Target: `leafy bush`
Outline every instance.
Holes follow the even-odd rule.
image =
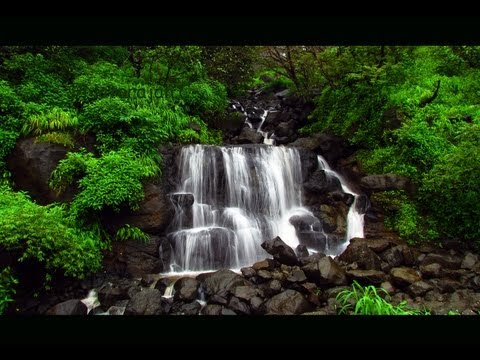
[[[62,160],[53,173],[50,185],[58,191],[63,189],[77,177],[84,175],[78,182],[80,193],[74,198],[71,208],[72,213],[77,219],[88,222],[94,221],[99,213],[106,208],[118,212],[123,207],[138,209],[138,203],[142,200],[144,195],[142,182],[145,178],[154,176],[159,173],[158,159],[139,156],[130,149],[123,148],[117,151],[111,151],[99,158],[94,158],[90,153],[69,153],[66,159]]]
[[[52,107],[48,112],[33,116],[29,118],[22,128],[22,133],[26,135],[31,133],[35,135],[40,135],[52,132],[61,131],[61,132],[70,131],[74,131],[78,125],[78,119],[73,113],[65,111],[57,107]]]
[[[36,139],[37,142],[45,142],[54,144],[58,144],[69,148],[73,148],[75,144],[74,145],[74,140],[72,136],[68,133],[64,132],[52,132],[47,134],[39,135]]]
[[[225,87],[221,84],[215,81],[206,82],[204,81],[198,81],[190,84],[181,90],[180,94],[180,98],[182,101],[187,112],[191,114],[199,115],[201,117],[206,117],[214,115],[212,114],[223,112],[227,104],[227,99]]]
[[[0,315],[2,315],[8,307],[11,302],[13,302],[13,297],[16,292],[15,287],[18,283],[18,280],[12,275],[10,267],[5,267],[0,273]]]
[[[125,224],[124,226],[117,230],[116,235],[116,239],[120,241],[133,240],[146,243],[150,239],[148,235],[146,234],[140,229],[136,227],[132,226],[128,224]]]
[[[342,306],[339,310],[338,314],[369,315],[429,315],[429,312],[407,307],[407,302],[403,301],[397,305],[393,305],[383,298],[380,294],[387,297],[389,296],[388,292],[382,288],[377,288],[371,285],[363,287],[358,282],[354,281],[351,289],[346,289],[342,291],[337,295],[336,299]]]
[[[48,272],[62,271],[66,275],[81,278],[90,272],[98,270],[101,265],[101,250],[104,246],[98,233],[92,230],[83,230],[77,227],[73,219],[68,216],[65,207],[53,205],[47,206],[40,206],[31,201],[26,194],[13,192],[5,186],[0,186],[0,246],[6,250],[19,254],[18,261],[22,262],[28,259],[32,259],[44,265]]]

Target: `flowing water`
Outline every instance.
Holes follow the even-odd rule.
[[[193,205],[187,210],[177,205],[176,215],[168,237],[173,249],[172,272],[205,271],[223,268],[239,268],[250,265],[269,256],[260,246],[263,241],[279,236],[294,249],[299,243],[295,229],[289,220],[292,216],[314,216],[309,210],[302,205],[302,181],[301,160],[298,150],[290,147],[258,145],[215,147],[217,146],[192,145],[182,148],[180,160],[180,186],[176,196],[193,196]],[[363,217],[356,212],[354,202],[348,215],[348,225],[347,240],[355,236],[363,236]],[[341,180],[343,191],[355,195],[348,187],[341,177],[330,169],[323,158],[319,158],[319,167]]]

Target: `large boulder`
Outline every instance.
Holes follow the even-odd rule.
[[[148,288],[144,288],[140,291],[135,293],[129,302],[125,310],[125,315],[159,315],[165,312],[162,308],[163,301],[162,300],[162,296],[159,290],[155,289]]]
[[[421,277],[418,272],[411,268],[405,267],[399,267],[391,269],[390,273],[393,284],[399,287],[407,286],[411,284],[415,283],[421,280]]]
[[[421,263],[422,267],[435,263],[440,264],[444,269],[448,269],[455,270],[460,268],[462,263],[462,258],[448,254],[440,254],[430,253],[425,257]]]
[[[288,315],[301,314],[313,310],[313,306],[307,301],[301,293],[290,289],[272,297],[263,305],[265,314],[280,315]]]
[[[163,186],[155,185],[150,183],[150,184],[145,185],[144,190],[145,195],[143,200],[139,203],[139,209],[133,212],[124,213],[116,217],[116,222],[122,224],[127,223],[133,226],[135,226],[146,232],[153,233],[163,232],[172,221],[175,214],[174,207],[164,190]]]
[[[317,133],[305,138],[299,138],[290,145],[307,149],[314,152],[322,154],[327,161],[331,166],[335,166],[336,162],[340,159],[345,157],[349,155],[348,150],[345,145],[344,141],[339,137],[333,135],[321,133]]]
[[[258,144],[263,143],[263,136],[255,130],[251,128],[247,127],[244,127],[238,137],[238,143],[241,144]]]
[[[270,254],[273,255],[274,259],[283,264],[290,265],[297,265],[298,261],[294,250],[284,242],[281,238],[277,236],[274,239],[266,241],[261,244],[261,247]]]
[[[302,269],[308,279],[318,284],[323,285],[341,285],[346,284],[346,276],[344,270],[333,260],[330,257],[326,256],[316,262],[310,263],[304,266]]]
[[[363,285],[380,284],[385,281],[386,277],[385,273],[375,270],[351,270],[346,272],[347,278],[351,281],[356,281]]]
[[[192,301],[197,299],[198,295],[198,291],[200,284],[196,279],[192,278],[185,277],[177,280],[174,286],[175,291],[174,300]]]
[[[367,246],[366,242],[362,241],[351,241],[344,252],[338,257],[338,260],[350,264],[355,262],[360,269],[367,270],[381,270],[381,260],[378,255]]]
[[[203,282],[204,283],[205,291],[208,295],[221,294],[231,292],[233,292],[236,287],[241,286],[247,286],[251,285],[246,279],[230,270],[223,269],[216,272],[207,275]]]
[[[87,315],[88,310],[86,305],[81,301],[77,299],[69,300],[58,304],[53,307],[47,311],[46,315]]]
[[[376,192],[386,191],[393,190],[404,190],[410,193],[414,193],[414,188],[412,183],[409,178],[402,175],[392,174],[381,174],[379,175],[372,175],[366,176],[361,179],[360,185],[365,191]]]
[[[51,174],[58,164],[60,160],[64,159],[69,149],[61,145],[42,142],[37,142],[35,138],[26,138],[18,141],[15,147],[7,159],[7,164],[8,168],[12,174],[13,181],[17,189],[27,191],[35,201],[42,205],[57,201],[69,201],[73,199],[74,193],[71,188],[60,194],[58,194],[50,188],[48,184]]]

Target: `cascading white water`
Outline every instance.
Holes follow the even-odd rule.
[[[343,192],[350,194],[354,196],[354,200],[352,204],[349,209],[347,217],[347,230],[345,242],[344,242],[339,250],[339,253],[343,252],[348,245],[350,239],[357,237],[364,238],[364,214],[360,214],[357,208],[357,202],[359,194],[350,189],[343,177],[339,174],[331,169],[329,165],[325,159],[320,155],[318,155],[319,168],[325,171],[328,176],[336,177],[340,182]]]
[[[182,271],[202,271],[222,268],[241,268],[262,259],[267,255],[260,245],[264,240],[279,236],[288,244],[294,248],[299,244],[295,229],[289,221],[290,217],[297,214],[313,215],[301,203],[301,191],[302,177],[300,156],[296,148],[261,146],[241,146],[221,147],[195,145],[182,148],[180,164],[181,168],[181,194],[192,193],[194,200],[191,211],[191,220],[177,218],[187,216],[185,212],[177,211],[174,223],[176,227],[169,237],[174,249],[174,269]]]

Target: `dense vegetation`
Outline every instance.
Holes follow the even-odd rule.
[[[299,131],[304,135],[320,132],[329,132],[345,137],[358,151],[354,154],[366,174],[395,173],[408,176],[416,186],[415,194],[395,191],[376,194],[375,199],[385,207],[387,225],[411,242],[452,239],[473,243],[480,239],[480,81],[480,48],[459,46],[423,47],[364,46],[360,47],[311,46],[279,47],[209,47],[187,46],[123,47],[48,47],[0,47],[0,251],[7,250],[16,256],[18,261],[35,261],[45,266],[47,283],[57,273],[80,278],[101,267],[102,250],[109,248],[111,241],[131,239],[145,241],[149,238],[141,230],[127,224],[113,232],[106,231],[101,224],[102,213],[137,208],[144,195],[144,182],[162,175],[162,159],[158,151],[161,146],[171,143],[195,143],[218,144],[222,142],[222,132],[214,127],[218,120],[229,121],[225,111],[227,97],[242,96],[249,87],[279,90],[288,87],[293,94],[316,105],[307,125]],[[32,201],[27,194],[13,191],[5,161],[19,138],[34,137],[36,141],[60,144],[71,150],[51,175],[50,187],[60,193],[72,184],[80,190],[71,203],[41,206]],[[13,268],[0,269],[0,314],[11,300],[17,284]]]

